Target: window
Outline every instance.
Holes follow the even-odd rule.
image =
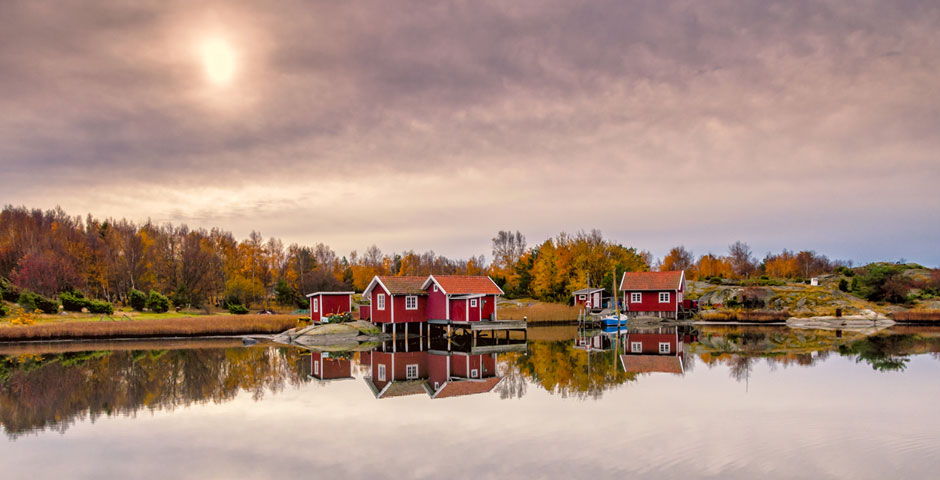
[[[472,369],[470,373],[471,373],[471,378],[479,378],[479,373],[478,369]]]
[[[385,310],[385,294],[379,293],[381,294],[377,294],[376,302],[378,311],[379,310]]]
[[[477,307],[478,303],[477,299],[471,299],[470,302],[470,307]]]
[[[670,293],[668,292],[660,292],[659,295],[659,302],[662,303],[668,303],[670,300]]]
[[[313,312],[318,312],[318,303],[319,305],[318,299],[314,299],[313,302]]]
[[[418,306],[418,301],[417,296],[406,296],[405,299],[405,306],[406,310],[417,310]]]
[[[630,302],[633,303],[640,303],[642,300],[642,293],[638,292],[633,292],[632,294],[631,292],[631,297]]]
[[[659,345],[659,353],[663,354],[667,354],[670,353],[670,344],[666,342],[660,342]]]
[[[406,366],[406,379],[410,380],[418,378],[418,364],[411,364]]]
[[[385,381],[386,379],[386,369],[384,364],[380,364],[379,366],[378,364],[378,380],[381,381]]]
[[[315,375],[319,375],[319,361],[315,361],[314,364],[314,373]]]
[[[586,296],[584,295],[578,295],[578,299],[581,300],[585,300]]]
[[[642,343],[640,342],[631,342],[630,345],[630,349],[631,353],[638,353],[642,352]]]
[[[438,292],[438,286],[439,285],[435,284],[433,286],[433,292]]]
[[[434,382],[434,390],[436,391],[440,389],[440,385],[439,382]]]

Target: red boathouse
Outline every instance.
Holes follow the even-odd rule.
[[[430,275],[424,282],[422,288],[427,298],[426,320],[449,320],[455,322],[461,322],[491,320],[496,318],[496,306],[497,298],[504,293],[489,276]]]
[[[422,276],[375,276],[363,293],[363,298],[370,298],[371,320],[372,324],[381,324],[384,332],[386,325],[391,325],[394,332],[400,324],[422,323],[427,320],[426,311],[428,296],[422,286],[426,278]]]
[[[602,288],[585,288],[573,292],[572,294],[574,298],[574,305],[581,307],[586,306],[593,309],[598,309],[602,308],[602,297],[604,289]]]
[[[678,318],[680,306],[683,301],[684,283],[684,271],[665,271],[663,272],[624,272],[619,290],[623,293],[624,313],[630,316],[652,316],[668,318]]]
[[[352,296],[354,292],[317,292],[306,295],[309,299],[310,317],[312,322],[323,322],[331,315],[347,313],[352,311]]]

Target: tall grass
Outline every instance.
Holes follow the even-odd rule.
[[[297,325],[297,317],[290,315],[218,315],[204,317],[95,322],[81,321],[71,321],[20,326],[0,326],[0,341],[50,340],[61,339],[90,339],[168,337],[175,336],[231,335],[244,334],[278,333]]]
[[[523,320],[524,317],[531,323],[569,322],[577,320],[580,308],[568,305],[548,303],[533,303],[535,304],[524,306],[503,306],[499,307],[497,316],[501,320]]]
[[[901,312],[894,313],[890,315],[893,320],[900,322],[940,322],[940,310],[915,310],[911,311]]]
[[[789,312],[767,311],[742,311],[729,310],[725,311],[708,311],[700,313],[700,318],[705,321],[726,322],[748,322],[759,323],[782,322],[787,320],[790,316]]]

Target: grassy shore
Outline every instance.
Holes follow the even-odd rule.
[[[70,339],[99,339],[173,337],[278,333],[298,325],[298,317],[293,315],[220,315],[182,316],[173,316],[136,319],[111,319],[101,320],[91,316],[65,318],[60,321],[43,320],[29,325],[12,325],[8,323],[0,325],[0,342],[59,340]]]
[[[498,318],[501,320],[521,320],[526,319],[531,323],[570,323],[577,320],[579,312],[579,308],[572,306],[563,304],[547,303],[529,299],[521,299],[500,303],[498,310]]]

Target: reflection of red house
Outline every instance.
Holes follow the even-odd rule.
[[[387,398],[428,393],[425,380],[428,376],[428,352],[424,351],[412,352],[391,352],[373,351],[370,356],[370,362],[371,376],[364,378],[377,398]]]
[[[319,380],[326,380],[349,379],[353,378],[352,363],[350,359],[346,358],[331,358],[329,353],[315,352],[311,354],[311,364],[310,366],[311,376]]]
[[[602,296],[604,289],[600,288],[586,288],[572,292],[575,306],[584,306],[590,303],[590,308],[602,308]]]
[[[430,353],[428,364],[429,368],[428,391],[432,398],[445,398],[491,392],[499,384],[503,377],[496,377],[497,354],[493,353],[472,355],[460,352],[435,352]]]
[[[689,339],[688,335],[680,332],[677,327],[664,327],[656,329],[640,330],[629,330],[623,339],[623,348],[624,354],[620,356],[622,366],[626,372],[639,373],[650,373],[657,372],[679,374],[684,374],[684,367],[682,361],[682,354],[685,341]]]
[[[331,315],[351,312],[352,308],[352,298],[353,292],[317,292],[308,295],[311,318],[312,322],[323,322]]]
[[[684,283],[684,271],[666,271],[664,272],[625,272],[622,278],[620,288],[623,294],[624,307],[624,313],[631,316],[654,316],[672,318],[678,318],[679,308],[683,301]]]
[[[427,320],[449,320],[457,322],[489,320],[496,318],[496,298],[504,293],[489,276],[469,276],[431,275],[424,281],[422,288],[427,294]]]
[[[370,299],[371,317],[372,324],[393,324],[421,323],[427,321],[426,308],[428,300],[427,295],[422,286],[427,277],[415,276],[376,276],[364,290],[363,297]]]

